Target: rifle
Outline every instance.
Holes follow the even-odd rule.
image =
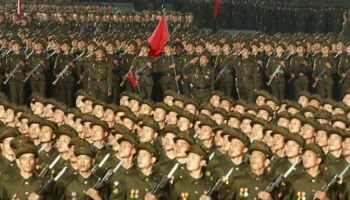
[[[220,80],[223,75],[226,71],[228,67],[227,65],[222,69],[221,69],[215,80],[215,82],[216,84],[218,80]]]
[[[46,188],[48,188],[53,184],[59,180],[65,172],[67,168],[67,166],[63,168],[54,178],[50,178],[50,179],[45,185],[41,186],[39,190],[35,193],[40,196],[48,189]]]
[[[56,54],[56,51],[53,52],[45,58],[49,59],[54,55]]]
[[[169,181],[178,168],[179,167],[179,163],[176,163],[168,174],[169,175],[164,175],[161,181],[154,187],[150,193],[153,195],[154,195],[159,192],[160,189],[164,188],[164,187]]]
[[[86,68],[82,74],[84,77],[89,74],[89,70],[87,67],[87,70]],[[77,83],[78,84],[85,78],[81,78]]]
[[[350,68],[345,72],[346,76],[345,77],[341,77],[343,78],[338,82],[341,83],[342,83],[346,77],[347,77],[350,72]]]
[[[130,67],[128,71],[124,76],[128,75],[134,68],[134,66],[135,68],[134,63],[137,57],[135,57],[132,62]],[[119,85],[122,86],[124,85],[126,80],[123,80],[121,84]]]
[[[329,190],[338,180],[339,179],[344,176],[347,171],[348,171],[350,167],[349,163],[338,176],[338,174],[334,176],[330,182],[325,185],[324,186],[321,190],[321,191],[326,192],[330,191]],[[313,200],[317,200],[316,196],[315,198],[314,196]]]
[[[218,178],[218,179],[214,186],[211,188],[210,189],[206,195],[210,197],[212,197],[215,191],[217,191],[222,184],[225,183],[233,172],[234,168],[231,168],[226,174],[223,178]]]
[[[323,69],[317,76],[317,77],[321,77],[325,72],[325,69]],[[312,86],[313,88],[317,88],[316,87],[319,81],[319,79],[315,81]]]
[[[110,153],[106,154],[99,164],[97,164],[92,168],[91,173],[94,174],[100,169],[101,169],[101,168],[105,163],[109,157],[110,155]]]
[[[12,76],[13,78],[14,74],[18,69],[20,65],[18,63],[15,67],[10,73],[7,78],[3,83],[3,84],[7,84],[7,83],[11,78]]]
[[[2,53],[1,58],[2,59],[6,57],[12,50],[13,49],[10,49]]]
[[[98,180],[92,188],[96,190],[98,190],[102,188],[109,180],[112,175],[117,172],[117,171],[122,165],[123,161],[122,160],[113,168],[115,169],[109,169],[106,173],[103,178]],[[83,199],[86,200],[91,200],[91,197],[89,196],[87,196]]]
[[[27,56],[26,54],[26,60],[28,60],[31,55],[35,52],[34,48]]]
[[[349,170],[350,166],[350,165],[347,165],[340,174],[335,174],[337,175],[333,176],[332,180],[327,183],[327,184],[322,187],[321,191],[324,192],[328,192],[328,191],[338,180],[339,179],[344,176],[347,171]],[[318,198],[314,197],[313,200],[315,200]]]
[[[25,82],[26,82],[33,74],[34,73],[39,69],[40,65],[41,64],[39,64],[34,67],[36,68],[34,68],[30,71],[28,76],[22,81]]]
[[[272,82],[275,78],[281,67],[281,65],[278,65],[278,66],[272,75],[272,78],[268,81],[267,86],[270,86]]]
[[[73,62],[78,61],[83,55],[84,57],[85,52],[83,52],[73,60]],[[89,53],[89,55],[90,55],[90,54]]]
[[[57,75],[59,76],[55,79],[56,80],[52,82],[53,85],[57,85],[55,84],[59,81],[58,80],[62,79],[61,78],[68,69],[69,67],[69,65],[66,65],[64,69]]]
[[[40,177],[45,177],[45,176],[50,169],[51,171],[56,164],[57,164],[60,159],[60,155],[58,155],[52,162],[50,165],[46,165],[46,167],[42,169],[40,173],[39,174]]]

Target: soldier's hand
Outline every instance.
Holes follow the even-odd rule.
[[[203,195],[198,199],[201,200],[212,200],[212,198],[208,196],[204,195]]]
[[[316,76],[315,81],[319,81],[319,79],[321,78],[317,77]]]
[[[39,63],[41,66],[45,66],[45,64],[44,60],[40,60]]]
[[[80,75],[80,80],[83,80],[84,78],[84,76],[82,75]]]
[[[69,62],[68,64],[69,66],[74,68],[75,66],[73,62]]]
[[[25,62],[21,60],[19,61],[19,65],[24,66],[25,64]]]
[[[86,191],[86,195],[90,196],[93,200],[102,200],[101,196],[99,195],[98,191],[92,188],[91,188]]]
[[[326,63],[326,67],[328,68],[332,68],[331,67],[330,63]]]
[[[175,77],[176,82],[177,81],[181,78],[180,77],[179,75]]]
[[[189,76],[188,75],[184,75],[183,78],[187,80],[188,78],[189,80]]]
[[[146,65],[150,68],[152,68],[152,66],[151,62],[146,62]]]
[[[145,197],[145,200],[157,200],[157,198],[153,195],[149,193],[147,193]]]
[[[281,64],[279,65],[283,65],[281,66],[285,67],[285,62],[283,61],[278,62]]]
[[[269,78],[270,80],[273,79],[273,75],[270,75]]]
[[[344,78],[348,75],[346,73],[342,73],[341,77],[342,75],[342,78]]]
[[[314,195],[318,200],[329,200],[328,196],[327,196],[326,192],[318,191],[316,191]]]
[[[195,58],[189,62],[192,64],[195,64],[198,60],[198,58]]]
[[[112,93],[109,89],[108,91],[108,96],[111,96],[112,94]]]
[[[118,60],[114,59],[113,62],[113,64],[118,65]]]
[[[172,69],[175,68],[175,64],[173,64],[168,67]]]
[[[262,191],[258,193],[258,197],[263,200],[273,200],[270,194],[266,192]]]
[[[291,74],[291,78],[295,79],[293,78],[295,78],[295,74]]]
[[[262,61],[260,59],[259,61],[258,59],[257,64],[262,65]]]
[[[123,80],[127,80],[128,78],[128,76],[123,76]]]
[[[35,193],[32,193],[28,196],[28,200],[40,200],[40,196]]]
[[[60,75],[56,75],[56,78],[59,79],[60,77]]]
[[[308,66],[308,62],[304,60],[303,63],[304,66]]]

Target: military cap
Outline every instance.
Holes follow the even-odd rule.
[[[154,102],[152,100],[148,99],[144,99],[141,103],[141,105],[145,104],[152,108],[153,108],[154,104]],[[165,109],[166,111],[168,110],[166,109]]]
[[[245,108],[245,112],[252,111],[257,112],[259,107],[260,106],[255,105],[257,104],[250,103],[252,104],[247,104],[247,106]]]
[[[108,126],[107,122],[104,121],[96,117],[93,117],[91,123],[91,127],[96,125],[102,127],[106,132],[108,128]]]
[[[302,114],[298,113],[295,114],[290,117],[290,119],[297,119],[301,122],[302,122],[306,119],[305,118]]]
[[[16,106],[15,114],[16,112],[16,114],[19,113],[28,113],[33,112],[25,105],[18,105],[20,106]]]
[[[42,118],[36,115],[33,115],[32,117],[28,119],[28,125],[35,124],[40,124],[42,120]]]
[[[188,133],[180,132],[174,139],[175,142],[179,140],[183,140],[187,142],[187,143],[191,145],[195,143]]]
[[[142,99],[139,94],[131,93],[133,94],[129,94],[129,100],[135,100],[139,102],[142,102]]]
[[[66,112],[67,107],[64,103],[58,102],[54,105],[54,106],[53,110],[56,111],[54,110],[59,110],[63,112]]]
[[[117,112],[118,108],[118,106],[114,104],[108,104],[103,108],[108,109],[109,109],[113,111],[113,112]]]
[[[242,100],[236,100],[235,102],[234,100],[233,107],[234,107],[238,105],[240,105],[244,107],[247,105],[246,101]]]
[[[184,102],[187,98],[187,97],[181,94],[177,94],[177,95],[173,97],[173,101],[176,102],[174,101],[179,101]]]
[[[200,57],[205,56],[209,61],[211,59],[211,55],[206,52],[203,52],[200,56]]]
[[[254,118],[256,119],[252,120],[250,124],[252,125],[250,126],[254,126],[254,124],[259,124],[263,126],[265,126],[268,122],[266,120],[259,118]]]
[[[141,47],[145,47],[150,49],[151,48],[150,44],[146,41],[145,41],[141,43]]]
[[[15,137],[10,141],[10,146],[13,150],[17,150],[16,149],[24,144],[30,143],[34,144],[33,140],[29,137],[24,135],[20,135]]]
[[[170,96],[175,97],[177,95],[176,91],[172,90],[166,90],[163,95],[165,96],[163,97]]]
[[[213,112],[215,108],[212,104],[205,102],[204,104],[203,102],[199,108],[199,110],[206,110],[210,112],[210,113],[214,113]]]
[[[216,133],[217,131],[221,131],[233,129],[231,127],[226,124],[219,124],[221,125],[217,125],[213,127],[213,132]]]
[[[106,106],[105,102],[101,100],[97,99],[92,103],[93,106],[100,105],[103,107]]]
[[[271,131],[271,132],[275,129],[276,125],[274,123],[271,123],[267,124],[265,127],[264,125],[263,132],[266,133],[267,131]]]
[[[65,114],[67,115],[68,114],[73,114],[75,116],[81,115],[83,113],[77,108],[69,108],[65,110]]]
[[[154,104],[153,108],[155,111],[156,108],[160,108],[164,110],[166,112],[168,112],[169,108],[170,107],[166,104],[162,102],[157,102],[159,103]]]
[[[346,112],[350,111],[349,110],[349,108],[345,103],[341,102],[337,102],[333,104],[333,109],[338,108]]]
[[[173,43],[171,41],[167,41],[164,45],[164,48],[166,46],[173,47]]]
[[[20,146],[19,145],[15,152],[16,156],[16,158],[18,158],[22,155],[24,154],[31,153],[35,155],[37,158],[38,154],[37,148],[34,144],[28,143],[26,143],[24,144]]]
[[[131,111],[129,107],[125,106],[116,106],[117,110],[116,109],[116,113],[120,112],[125,113],[131,113]]]
[[[118,123],[117,124],[116,123],[110,131],[111,134],[114,135],[118,134],[125,135],[129,134],[130,132],[130,131],[125,125]]]
[[[206,160],[204,161],[208,161],[208,158],[206,152],[197,144],[193,144],[193,146],[192,144],[187,152],[186,152],[187,154],[192,153],[196,154],[202,158],[200,159]]]
[[[343,139],[347,138],[346,137],[346,134],[344,130],[340,128],[336,127],[332,127],[331,130],[330,130],[326,133],[328,133],[328,136],[330,136],[334,134],[338,135]]]
[[[315,128],[319,125],[317,121],[313,119],[307,118],[302,121],[303,126],[304,124],[308,124]]]
[[[213,120],[208,116],[204,114],[200,114],[196,116],[203,116],[199,119],[200,121],[199,127],[201,128],[203,126],[209,126],[211,128],[215,127],[217,125],[215,121]]]
[[[135,45],[133,46],[137,47],[137,42],[134,40],[130,40],[128,43],[129,47],[131,45]]]
[[[274,115],[274,112],[270,106],[266,105],[261,105],[263,106],[258,107],[258,111],[263,110],[267,111],[271,117],[272,116]]]
[[[335,114],[337,115],[333,115],[331,119],[332,123],[337,122],[335,121],[339,121],[345,123],[346,127],[348,124],[348,120],[346,116],[341,114]]]
[[[141,123],[140,126],[141,127],[147,126],[148,127],[152,128],[155,132],[159,133],[160,129],[159,126],[156,121],[152,118],[148,117],[149,118],[144,118]]]
[[[272,95],[268,94],[270,93],[265,90],[259,90],[256,92],[257,96],[261,96],[267,98]]]
[[[306,112],[317,113],[318,111],[315,107],[311,106],[308,105],[308,106],[303,107],[301,111],[304,115]]]
[[[280,118],[290,119],[291,117],[290,113],[289,113],[286,111],[281,111],[283,112],[279,112],[277,115],[278,120]]]
[[[334,106],[332,105],[336,102],[334,100],[330,98],[327,98],[323,100],[322,104],[324,105],[328,104]]]
[[[236,111],[232,112],[230,112],[228,118],[228,119],[231,118],[235,118],[239,120],[241,120],[242,117],[241,113],[240,113]]]
[[[286,137],[286,141],[294,141],[299,144],[302,149],[306,144],[305,139],[299,134],[289,134],[287,138]]]
[[[264,97],[266,98],[266,102],[271,101],[275,103],[276,104],[280,104],[280,101],[277,99],[278,98],[272,95],[268,95],[270,96]]]
[[[39,39],[35,41],[35,44],[42,44],[44,47],[45,43],[43,40]]]
[[[206,46],[204,42],[199,42],[195,45],[198,46],[202,46],[204,49]]]
[[[0,141],[1,143],[5,140],[4,139],[11,137],[16,137],[20,135],[19,131],[15,128],[9,127],[6,127],[4,126],[0,128]]]
[[[226,100],[227,101],[232,105],[233,104],[233,100],[232,97],[228,96],[221,96],[220,101],[221,102]]]
[[[330,43],[326,43],[326,42],[322,44],[322,47],[327,47],[331,50],[332,49],[332,45]]]
[[[187,99],[184,101],[184,105],[185,107],[190,104],[191,105],[195,106],[197,109],[199,107],[198,102],[194,99]]]
[[[194,46],[195,44],[195,42],[191,40],[188,40],[186,43],[186,45],[189,45],[190,44]]]
[[[302,109],[301,108],[301,105],[296,102],[292,101],[286,101],[286,105],[287,103],[286,107],[287,111],[289,108],[294,108],[298,110]]]
[[[129,143],[135,147],[136,149],[137,147],[137,143],[132,136],[128,135],[123,135],[123,137],[119,138],[117,141],[119,144],[124,141],[128,142]]]
[[[89,94],[84,90],[79,90],[74,94],[77,96],[86,96]]]
[[[323,159],[324,155],[324,153],[321,147],[315,143],[311,143],[313,144],[306,145],[303,151],[303,152],[307,152],[305,151],[309,150],[313,152],[319,157],[322,159]]]
[[[53,122],[45,119],[43,119],[40,124],[41,127],[45,126],[50,127],[53,132],[56,132],[57,131],[57,127],[56,123]]]
[[[126,118],[127,118],[134,122],[137,122],[137,116],[134,114],[130,112],[127,112],[119,118],[122,120]]]
[[[228,114],[226,110],[222,108],[218,107],[219,108],[215,108],[212,113],[213,114],[218,114],[222,115],[225,119],[228,117]]]
[[[167,133],[173,133],[174,135],[178,135],[180,132],[180,130],[177,125],[167,125],[161,132],[164,137]]]
[[[323,99],[320,95],[316,94],[314,94],[310,96],[309,100],[311,101],[312,100],[316,100],[321,103],[322,103]]]
[[[138,146],[138,151],[143,150],[147,151],[148,152],[154,157],[158,160],[158,154],[154,147],[149,143],[143,143]]]
[[[288,129],[284,127],[278,126],[276,126],[273,130],[271,134],[271,136],[273,136],[277,134],[279,134],[285,138],[287,138],[290,134]]]
[[[328,135],[328,132],[330,132],[332,128],[330,125],[326,124],[322,124],[322,125],[316,127],[315,130],[318,131],[325,131]]]
[[[120,97],[126,96],[129,97],[131,93],[128,91],[124,91],[120,93]]]
[[[260,141],[253,141],[249,147],[249,153],[252,153],[254,151],[258,151],[264,154],[270,159],[272,157],[272,153],[270,148],[269,147],[269,146],[264,143]]]
[[[85,140],[81,138],[77,137],[75,137],[71,139],[68,145],[71,149],[72,146],[76,147],[84,144],[85,142]]]
[[[182,111],[178,113],[177,118],[179,119],[181,117],[187,118],[188,120],[192,122],[194,120],[195,116],[191,113],[187,111],[183,110]]]
[[[77,146],[75,146],[74,151],[75,156],[83,155],[90,156],[88,157],[94,158],[96,154],[96,153],[91,145],[84,141],[84,142]]]
[[[320,110],[315,116],[315,119],[325,119],[329,120],[331,117],[331,113],[329,113],[329,112],[324,110]]]
[[[65,125],[60,125],[58,128],[57,132],[55,133],[59,136],[58,137],[62,135],[65,135],[71,138],[77,137],[78,135],[75,129],[74,129],[68,125],[64,124]]]
[[[30,96],[32,102],[39,102],[43,103],[45,98],[41,95],[40,94],[35,92],[35,93],[32,94],[31,97]]]
[[[240,140],[241,142],[247,146],[251,145],[250,144],[250,140],[248,136],[244,133],[241,131],[233,129],[229,130],[224,130],[222,134],[223,135],[227,135],[227,133],[229,136],[229,140],[236,139]],[[229,132],[230,132],[229,135],[228,132]]]
[[[310,98],[311,96],[312,95],[308,92],[306,91],[302,91],[298,93],[297,98],[301,98],[299,97],[303,96],[307,98]]]
[[[211,97],[212,96],[216,95],[221,97],[225,96],[223,92],[219,90],[215,90],[211,93]]]
[[[242,121],[246,119],[252,120],[252,121],[256,119],[256,116],[255,116],[251,114],[245,114],[243,115],[242,116],[241,121]]]
[[[82,101],[86,101],[86,100],[94,102],[95,101],[96,101],[95,97],[91,95],[87,94],[89,95],[84,96],[84,99],[83,97]]]

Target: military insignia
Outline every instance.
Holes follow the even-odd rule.
[[[133,189],[131,189],[130,194],[130,198],[134,198],[135,190]]]
[[[206,176],[210,177],[211,176],[211,172],[210,171],[206,171]]]
[[[137,200],[139,197],[139,190],[137,189],[135,189],[135,194],[134,196]]]
[[[250,196],[249,195],[249,191],[248,188],[244,188],[244,192],[243,196],[246,197]]]
[[[170,179],[170,184],[174,184],[173,183],[175,179],[175,176],[172,176]]]
[[[243,197],[244,192],[244,188],[240,188],[239,195],[241,197]]]
[[[120,191],[119,190],[118,188],[114,188],[112,192],[115,194],[116,194]]]
[[[189,195],[189,193],[187,192],[182,192],[181,195],[181,200],[187,200]]]
[[[307,193],[303,192],[301,194],[302,197],[301,200],[306,200],[306,194]]]

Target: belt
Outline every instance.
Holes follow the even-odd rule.
[[[91,79],[92,81],[101,82],[102,81],[106,81],[108,79]]]
[[[237,79],[239,80],[237,81],[242,81],[251,80],[253,78],[251,77],[242,77]]]
[[[164,73],[166,74],[162,74],[162,76],[174,77],[174,74],[172,73]]]

